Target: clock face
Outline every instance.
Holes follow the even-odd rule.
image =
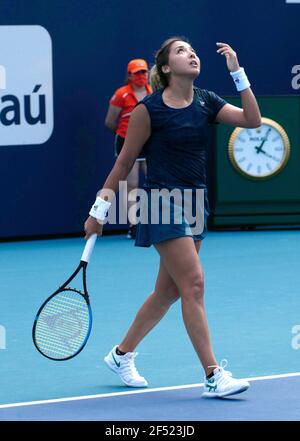
[[[229,143],[229,157],[234,167],[242,174],[252,179],[266,179],[271,177],[280,172],[287,162],[290,151],[290,143],[287,134],[281,126],[273,120],[266,118],[262,118],[262,125],[258,128],[236,128],[232,134]]]

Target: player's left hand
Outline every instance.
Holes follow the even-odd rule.
[[[215,43],[219,48],[216,52],[222,55],[225,55],[227,64],[227,66],[230,72],[233,72],[239,70],[240,68],[236,53],[228,44],[220,42]]]

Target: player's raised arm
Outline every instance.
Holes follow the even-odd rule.
[[[225,123],[233,126],[251,128],[259,127],[261,124],[261,114],[255,97],[250,87],[251,86],[245,73],[244,69],[240,67],[236,53],[227,43],[217,43],[218,48],[217,52],[226,57],[227,66],[238,90],[241,94],[242,108],[227,103],[218,113],[216,119],[219,122]]]

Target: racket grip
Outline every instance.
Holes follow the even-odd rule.
[[[93,250],[97,239],[97,234],[94,234],[90,236],[86,243],[81,259],[81,261],[88,263]]]

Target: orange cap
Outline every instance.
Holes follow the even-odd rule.
[[[141,70],[147,70],[148,72],[148,67],[147,62],[143,59],[133,59],[135,60],[131,60],[128,64],[127,70],[129,73],[133,73],[137,72]]]

